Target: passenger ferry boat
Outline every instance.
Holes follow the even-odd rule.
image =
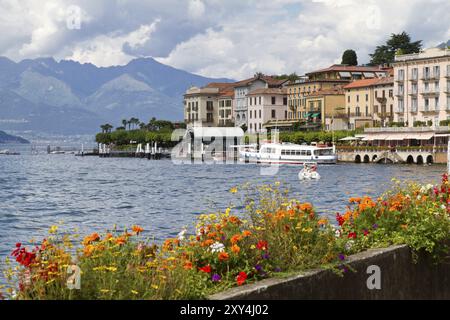
[[[255,145],[247,146],[241,146],[239,151],[240,161],[261,163],[278,164],[303,164],[306,162],[315,162],[319,164],[337,164],[337,157],[335,147],[331,147],[318,145],[301,145],[289,143],[268,143],[262,145],[258,153]]]

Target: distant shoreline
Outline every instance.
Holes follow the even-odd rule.
[[[30,141],[18,136],[10,135],[3,131],[0,131],[0,144],[30,144]]]

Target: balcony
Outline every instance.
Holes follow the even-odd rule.
[[[394,111],[394,113],[399,114],[403,114],[404,112],[404,108],[396,108]]]
[[[411,74],[411,77],[409,79],[410,82],[417,82],[419,78],[418,75],[419,74]]]
[[[429,106],[427,107],[423,107],[420,111],[423,113],[435,113],[439,112],[439,107],[437,106]]]
[[[418,108],[416,105],[415,107],[411,107],[411,108],[410,112],[413,113],[417,113],[418,112]]]
[[[439,80],[440,76],[440,74],[434,73],[430,73],[432,72],[428,73],[427,73],[422,76],[421,80],[424,81],[428,81]]]
[[[430,88],[428,89],[424,89],[420,91],[421,95],[428,96],[439,96],[440,93],[439,88],[432,89]]]

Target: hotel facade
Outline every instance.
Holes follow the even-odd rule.
[[[395,121],[404,123],[407,127],[430,126],[435,127],[441,125],[442,121],[450,120],[450,49],[432,48],[416,54],[400,55],[395,57],[394,70],[394,103]]]

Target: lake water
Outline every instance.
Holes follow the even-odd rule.
[[[350,196],[370,195],[378,196],[390,187],[392,177],[426,183],[437,183],[446,167],[442,166],[343,164],[318,167],[322,177],[320,181],[299,182],[297,175],[300,168],[292,166],[281,166],[276,176],[260,176],[260,166],[251,164],[223,165],[175,165],[169,160],[150,161],[145,159],[78,157],[71,155],[32,155],[25,151],[19,156],[0,156],[0,258],[2,262],[17,242],[25,243],[31,238],[42,239],[50,226],[62,221],[68,228],[79,227],[83,232],[102,231],[116,224],[120,227],[136,224],[143,226],[148,236],[160,239],[177,234],[183,226],[192,226],[197,215],[216,209],[224,209],[231,203],[237,203],[236,196],[228,192],[231,187],[247,182],[262,183],[284,182],[288,184],[294,196],[300,200],[312,202],[321,213],[333,217],[337,211],[343,211]]]

